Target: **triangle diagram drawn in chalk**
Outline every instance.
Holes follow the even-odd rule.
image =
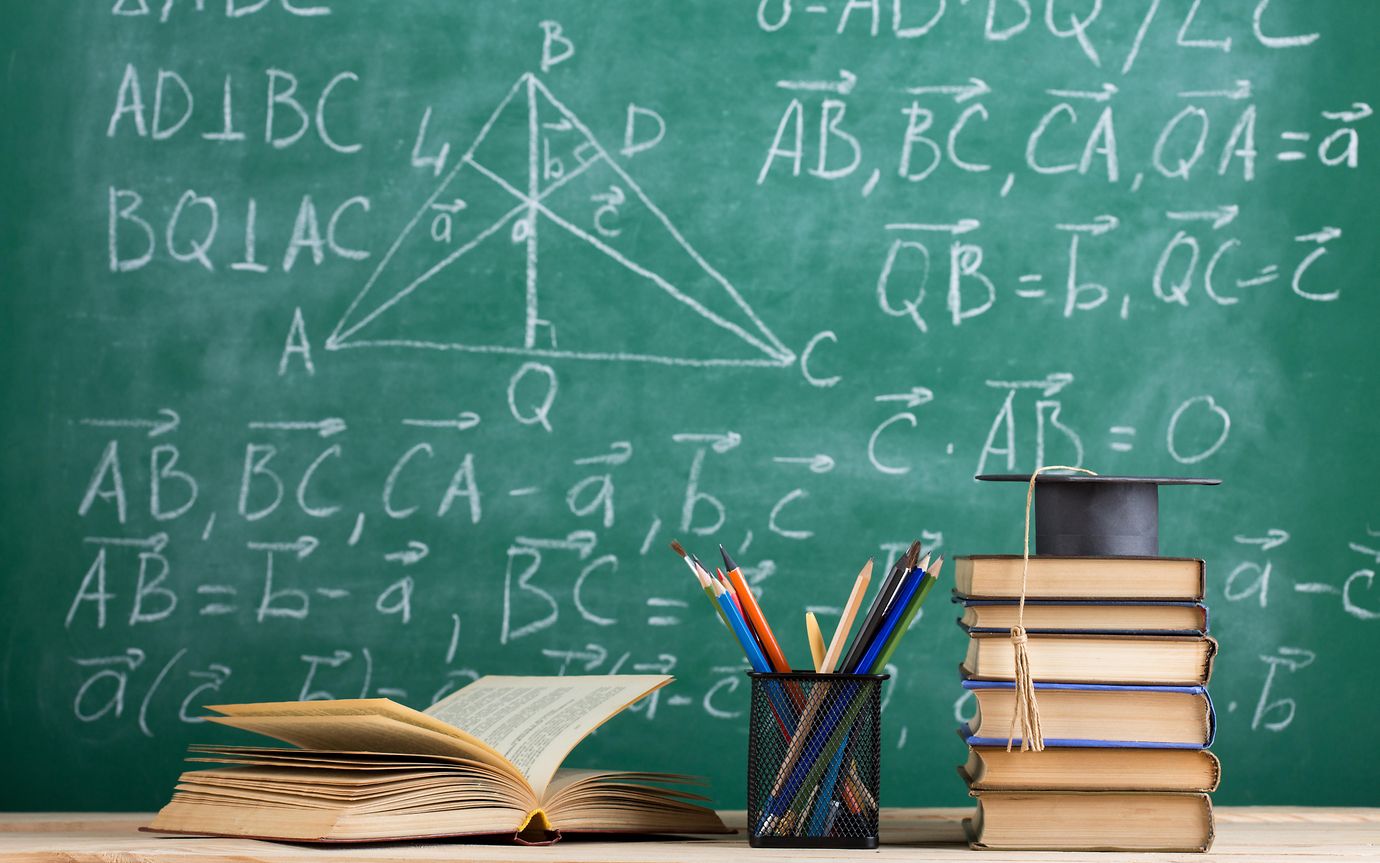
[[[473,352],[700,365],[784,366],[795,356],[765,325],[725,277],[706,261],[587,129],[532,73],[520,77],[484,124],[472,144],[400,233],[328,338],[326,348],[406,347]]]

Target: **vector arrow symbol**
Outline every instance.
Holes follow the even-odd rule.
[[[455,419],[442,419],[438,420],[420,419],[401,419],[402,424],[415,427],[438,428],[453,428],[459,431],[464,431],[480,425],[480,416],[472,411],[465,411],[458,414]]]
[[[253,550],[276,552],[290,552],[295,554],[299,559],[303,559],[314,551],[319,545],[319,539],[309,535],[304,535],[292,542],[247,542],[248,547]]]
[[[1262,551],[1267,551],[1286,543],[1290,538],[1290,534],[1282,529],[1272,528],[1267,531],[1267,537],[1251,537],[1239,535],[1233,537],[1235,541],[1242,544],[1260,545]]]
[[[249,428],[259,430],[306,431],[313,431],[323,438],[327,438],[347,430],[346,422],[342,418],[334,417],[329,417],[316,421],[252,421],[247,424]]]
[[[914,386],[906,393],[886,394],[875,396],[875,402],[882,402],[899,401],[905,403],[906,408],[914,408],[934,400],[934,394],[929,388],[921,386]]]
[[[1171,219],[1182,220],[1212,220],[1212,226],[1214,230],[1220,229],[1234,220],[1239,213],[1239,206],[1234,204],[1220,206],[1213,210],[1203,211],[1174,211],[1166,212],[1166,216]]]
[[[776,87],[789,90],[810,91],[835,92],[841,95],[849,95],[856,84],[857,79],[854,74],[845,69],[839,69],[839,81],[815,80],[789,81],[785,80],[778,81]]]
[[[784,464],[806,464],[812,473],[827,473],[834,468],[836,462],[828,455],[823,453],[807,457],[774,457],[773,462]]]
[[[956,103],[961,103],[991,92],[990,87],[981,79],[972,76],[967,84],[945,85],[925,85],[907,88],[905,92],[915,95],[933,94],[951,95]]]
[[[168,408],[160,408],[157,413],[157,418],[143,419],[98,419],[86,418],[79,420],[80,424],[93,427],[132,428],[148,428],[147,436],[153,438],[176,430],[180,423],[180,418],[176,411]]]
[[[990,387],[1012,389],[1041,389],[1045,397],[1052,397],[1074,381],[1074,377],[1071,373],[1063,372],[1055,372],[1047,375],[1044,379],[1036,380],[1014,381],[986,380],[986,385]]]
[[[715,452],[721,454],[729,451],[741,444],[742,436],[732,430],[723,434],[701,433],[679,433],[672,436],[674,442],[708,443]]]
[[[405,566],[414,564],[426,557],[429,552],[429,548],[425,543],[413,540],[408,542],[408,547],[402,550],[391,552],[385,555],[384,559],[389,562],[397,562]]]

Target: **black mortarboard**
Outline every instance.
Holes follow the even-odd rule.
[[[1042,473],[1037,476],[1034,498],[1035,554],[1054,556],[1158,556],[1158,486],[1163,485],[1219,485],[1220,479],[1165,477],[1140,477]],[[1029,483],[1030,474],[986,474],[975,477],[981,481]]]

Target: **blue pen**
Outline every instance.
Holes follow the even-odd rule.
[[[722,585],[713,582],[715,597],[742,647],[753,670],[757,672],[772,672],[764,654],[749,630],[743,617]],[[796,718],[779,687],[779,680],[766,681],[765,690],[773,706],[773,711],[782,725],[783,733],[789,738],[795,731]],[[770,812],[772,801],[769,797],[769,804],[763,815],[764,821]]]
[[[824,827],[829,811],[829,804],[833,797],[834,788],[839,774],[844,755],[847,750],[851,733],[851,729],[843,738],[828,768],[810,824],[808,832],[810,836],[825,836]]]
[[[723,586],[716,583],[716,598],[742,646],[754,672],[771,672],[772,670],[765,655],[748,628],[745,620]],[[780,680],[766,681],[765,690],[785,734],[787,739],[794,734],[797,718],[780,687]]]
[[[736,636],[739,640],[753,670],[757,672],[768,672],[772,670],[756,640],[747,627],[746,623],[722,585],[715,584],[715,595]]]
[[[834,801],[831,805],[831,811],[826,822],[823,835],[828,836],[832,836],[835,823],[840,811],[840,805],[838,801]]]
[[[898,624],[926,578],[926,572],[917,569],[903,585],[896,600],[889,609],[883,623],[851,673],[874,673],[872,666],[877,660],[889,637]]]

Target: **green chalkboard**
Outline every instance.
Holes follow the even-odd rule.
[[[1376,6],[1339,0],[1090,0],[388,3],[359,0],[104,0],[15,6],[5,14],[0,249],[3,583],[0,689],[4,809],[150,809],[168,797],[187,742],[241,739],[201,721],[204,703],[382,694],[419,707],[478,673],[670,671],[677,683],[585,744],[575,763],[707,772],[717,804],[742,805],[747,697],[741,657],[666,544],[676,537],[707,560],[721,542],[746,564],[789,655],[803,666],[807,608],[831,630],[857,568],[918,538],[945,555],[1019,550],[1021,493],[974,483],[973,474],[1077,463],[1102,472],[1220,476],[1223,486],[1164,491],[1161,551],[1208,560],[1224,803],[1378,804],[1376,736],[1355,731],[1378,707],[1367,678],[1380,638],[1376,294]],[[899,652],[886,694],[883,795],[888,805],[958,804],[961,633],[937,594]]]

